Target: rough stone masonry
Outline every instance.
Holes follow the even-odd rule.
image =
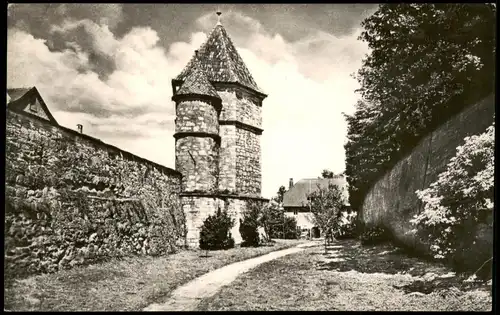
[[[265,201],[261,196],[261,160],[260,137],[262,133],[262,101],[267,96],[260,91],[224,29],[222,25],[218,23],[209,35],[207,40],[195,54],[184,70],[172,82],[174,94],[173,99],[176,103],[176,127],[174,136],[176,140],[176,168],[183,176],[182,183],[181,202],[186,219],[187,243],[192,247],[198,247],[200,227],[205,219],[219,208],[227,210],[235,220],[235,225],[231,232],[236,244],[240,243],[239,220],[247,206],[248,200]]]
[[[181,174],[175,171],[145,160],[93,138],[48,122],[45,115],[34,116],[26,113],[7,110],[5,183],[4,272],[9,278],[40,272],[51,272],[97,262],[108,257],[134,254],[157,255],[170,253],[179,245],[184,245],[184,216],[178,204]]]
[[[199,246],[199,232],[204,220],[219,208],[227,210],[236,223],[231,232],[236,244],[240,243],[239,220],[249,201],[265,201],[261,196],[261,162],[260,139],[262,132],[262,101],[267,96],[260,91],[221,24],[218,24],[187,66],[172,82],[176,112],[175,135],[176,170],[167,168],[110,145],[82,133],[60,126],[35,88],[8,89],[6,144],[5,242],[4,246],[5,274],[16,276],[27,273],[50,272],[96,262],[108,257],[135,254],[158,255],[170,252],[180,245]]]

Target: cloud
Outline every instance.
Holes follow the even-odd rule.
[[[216,22],[212,13],[199,17],[196,23],[201,32],[194,32],[184,41],[170,43],[167,48],[159,46],[159,35],[151,27],[134,27],[119,37],[111,25],[121,22],[119,13],[113,21],[96,16],[81,18],[68,17],[50,25],[45,36],[37,36],[21,28],[10,28],[8,34],[8,87],[37,86],[59,122],[71,128],[80,123],[84,125],[84,132],[139,155],[172,168],[175,164],[173,131],[174,107],[171,101],[171,79],[178,74],[187,63],[195,50],[203,43]],[[263,104],[262,166],[263,170],[263,196],[272,197],[281,185],[286,185],[290,176],[296,180],[319,176],[325,167],[337,172],[343,171],[345,163],[344,142],[347,127],[341,112],[351,112],[357,99],[354,91],[358,85],[349,75],[361,66],[361,58],[369,49],[357,40],[358,31],[345,36],[337,36],[314,29],[295,41],[289,41],[278,32],[271,33],[260,22],[237,11],[230,11],[223,14],[223,23],[258,85],[269,95]]]
[[[123,12],[123,8],[121,4],[107,4],[103,3],[85,4],[66,3],[60,4],[27,4],[20,3],[16,4],[9,4],[8,10],[9,14],[8,27],[15,27],[38,36],[42,34],[46,34],[52,25],[56,25],[68,19],[79,20],[87,19],[99,24],[106,25],[113,29],[123,22],[125,17]]]
[[[65,20],[61,24],[51,26],[49,34],[56,34],[65,40],[65,48],[59,51],[53,51],[49,48],[48,40],[35,37],[27,32],[15,28],[8,31],[8,87],[36,86],[53,111],[55,117],[62,125],[73,128],[79,123],[84,125],[84,132],[121,147],[139,155],[154,156],[157,162],[173,167],[174,163],[174,143],[172,138],[175,110],[172,102],[171,77],[181,71],[195,47],[207,36],[203,34],[193,34],[193,43],[174,43],[168,53],[157,45],[159,38],[155,31],[148,27],[134,27],[122,37],[115,36],[110,30],[108,25],[96,23],[88,19],[78,20]],[[104,78],[100,76],[90,58],[92,54],[109,59],[113,64],[113,70]],[[162,139],[165,145],[146,148],[133,143],[151,143],[150,139]],[[171,148],[163,151],[157,148]],[[75,32],[80,32],[76,37]]]
[[[322,170],[328,168],[335,172],[342,172],[345,168],[345,152],[343,147],[347,130],[347,125],[341,112],[351,113],[358,97],[353,91],[359,86],[350,75],[360,67],[362,58],[368,51],[368,46],[357,40],[360,30],[345,36],[336,36],[320,31],[311,32],[308,36],[292,42],[288,41],[281,35],[268,33],[259,21],[246,17],[236,12],[225,12],[223,23],[234,42],[257,83],[268,95],[263,104],[262,166],[263,178],[263,194],[268,197],[274,196],[281,185],[286,186],[289,178],[301,179],[320,176]],[[205,28],[213,18],[208,15],[200,18],[197,22]]]

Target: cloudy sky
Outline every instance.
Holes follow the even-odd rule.
[[[190,4],[14,4],[8,8],[7,74],[9,88],[36,86],[59,123],[75,130],[78,123],[84,124],[84,132],[116,146],[169,167],[175,168],[174,140],[173,135],[175,112],[171,96],[171,79],[179,73],[215,25],[217,7],[223,12],[222,22],[260,88],[268,95],[263,104],[262,166],[263,176],[263,197],[273,197],[281,184],[287,186],[289,178],[299,179],[317,177],[325,167],[335,172],[344,172],[346,124],[341,113],[351,113],[358,96],[354,92],[358,85],[350,75],[360,67],[362,58],[368,51],[367,45],[356,39],[361,31],[360,22],[376,10],[375,4],[240,4],[236,5]]]

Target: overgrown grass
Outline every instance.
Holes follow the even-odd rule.
[[[209,251],[206,258],[206,251],[196,250],[186,250],[164,257],[130,257],[119,260],[115,259],[103,263],[50,274],[33,276],[25,279],[5,283],[4,298],[4,310],[19,311],[127,311],[140,310],[153,302],[160,303],[177,287],[205,273],[231,263],[262,255],[272,251],[294,246],[304,241],[288,240],[276,240],[276,243],[259,247],[235,248],[227,250]]]
[[[199,311],[220,310],[318,310],[361,311],[443,311],[447,310],[478,311],[491,310],[491,286],[484,284],[466,285],[461,277],[456,275],[443,265],[407,256],[400,250],[389,244],[378,246],[362,246],[355,240],[345,240],[331,245],[326,256],[322,248],[312,248],[300,253],[283,257],[263,264],[238,278],[235,282],[225,287],[214,296],[201,302],[198,307]]]

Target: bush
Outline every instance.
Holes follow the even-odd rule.
[[[259,246],[260,239],[258,229],[258,221],[260,212],[260,208],[259,204],[255,203],[249,203],[246,212],[243,213],[243,220],[240,219],[240,224],[239,231],[243,240],[241,247],[255,247]]]
[[[209,215],[205,220],[201,228],[200,235],[200,239],[199,243],[202,250],[216,250],[234,248],[234,240],[232,237],[230,230],[234,225],[234,220],[228,215],[227,210],[221,211],[220,207],[214,215]]]
[[[279,204],[273,201],[272,201],[262,209],[262,212],[259,220],[259,224],[263,227],[269,239],[298,239],[300,236],[300,231],[298,231],[296,219],[293,217],[286,217],[283,210],[279,208]]]
[[[272,238],[281,239],[299,239],[300,237],[300,231],[297,226],[297,222],[295,218],[293,217],[283,216],[282,223],[280,224],[275,224],[273,229],[272,232]]]
[[[382,227],[370,227],[365,230],[360,236],[360,240],[362,245],[375,245],[390,241],[391,239],[391,234],[386,228]]]
[[[334,237],[337,239],[344,239],[355,238],[357,234],[357,213],[353,211],[349,212],[350,211],[342,211],[339,216],[339,219],[334,230]]]
[[[493,124],[484,133],[466,138],[463,146],[458,146],[456,156],[452,158],[448,164],[447,169],[438,176],[438,180],[422,191],[416,191],[417,196],[424,203],[424,211],[413,218],[410,222],[420,230],[413,230],[414,233],[421,233],[422,238],[428,239],[430,243],[430,249],[435,258],[449,261],[458,269],[469,269],[478,268],[492,256],[493,248],[484,245],[486,236],[481,238],[477,236],[478,232],[493,227],[492,218],[494,206],[493,202],[494,186],[494,137],[495,129]]]
[[[296,219],[293,217],[285,217],[285,221],[284,226],[285,224],[284,232],[285,230],[284,239],[296,239],[300,238],[300,231],[298,230],[297,223]]]

